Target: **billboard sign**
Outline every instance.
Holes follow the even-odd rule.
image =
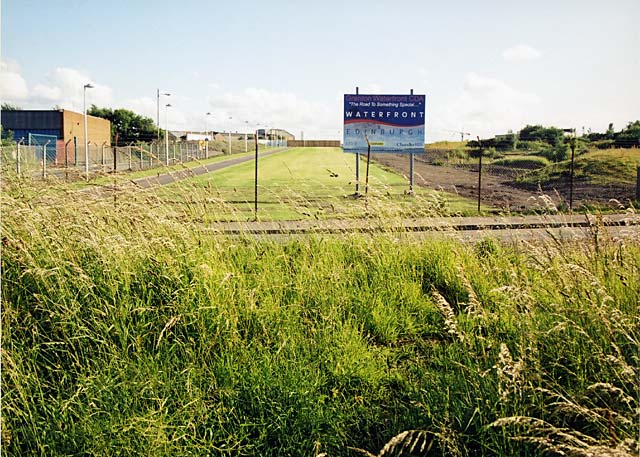
[[[345,94],[343,114],[344,118],[343,135],[343,148],[345,152],[367,152],[367,143],[371,146],[371,152],[406,153],[424,152],[426,106],[425,95],[379,95]]]

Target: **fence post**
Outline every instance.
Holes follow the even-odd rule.
[[[19,177],[21,173],[21,153],[20,148],[21,144],[24,140],[24,138],[21,138],[19,142],[17,143],[16,162],[16,172],[18,176]]]
[[[117,142],[116,145],[113,146],[113,173],[116,173],[117,171]]]
[[[50,142],[50,140],[49,140],[44,144],[43,149],[42,169],[42,176],[43,180],[47,178],[46,169],[47,147]]]
[[[74,136],[73,138],[74,144],[74,166],[77,167],[78,165],[78,152],[77,137]]]
[[[409,190],[409,194],[412,195],[414,194],[414,154],[412,151],[410,154],[410,169],[409,174],[410,172]]]
[[[65,158],[65,164],[64,162],[65,170],[65,180],[68,180],[68,146],[71,141],[72,140],[68,140],[65,144],[64,148]]]
[[[128,155],[129,169],[131,172],[132,168],[132,158],[131,145],[129,145],[128,148]]]
[[[574,177],[574,168],[575,150],[576,142],[575,137],[570,138],[569,142],[571,150],[571,155],[570,178],[570,188],[569,207],[569,211],[572,212],[573,206],[573,199]],[[574,133],[575,136],[575,130]]]
[[[477,212],[480,213],[481,201],[481,194],[482,172],[482,157],[483,153],[481,141],[479,137],[479,135],[477,138],[479,146],[479,163],[478,186],[478,193],[477,208]]]
[[[105,170],[105,150],[104,152],[105,147],[105,143],[103,142],[101,146],[101,168],[103,173]]]

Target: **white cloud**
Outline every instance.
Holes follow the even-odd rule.
[[[381,94],[388,93],[390,92],[385,92],[382,85],[377,83],[369,83],[365,85],[360,87],[359,88],[359,93],[364,94]]]
[[[542,52],[528,45],[520,44],[521,45],[514,46],[504,50],[502,53],[503,59],[508,62],[523,62],[536,60],[542,57]]]
[[[21,75],[19,66],[15,61],[9,60],[0,62],[0,95],[3,101],[7,101],[11,102],[20,101],[27,99],[29,93],[26,81]]]
[[[476,136],[487,137],[506,132],[511,129],[515,131],[527,123],[533,122],[538,116],[540,100],[537,95],[518,90],[500,80],[487,77],[471,72],[466,75],[461,93],[442,110],[436,108],[427,120],[428,128],[433,136],[439,138],[443,137],[443,131],[449,130],[455,131],[463,127],[465,131],[471,133],[472,138]],[[454,137],[453,133],[449,133],[448,137]],[[428,122],[433,118],[433,123]],[[432,142],[432,137],[427,139]]]
[[[233,131],[253,130],[258,125],[286,129],[297,137],[301,136],[300,131],[304,130],[306,138],[326,138],[329,132],[334,132],[332,137],[336,137],[340,126],[339,111],[333,110],[326,104],[303,99],[290,92],[276,92],[265,89],[252,87],[237,93],[231,92],[208,98],[211,115],[210,128],[218,130],[225,130],[229,128]]]
[[[90,83],[94,88],[86,88],[86,99],[87,107],[93,104],[100,106],[109,106],[113,103],[112,89],[108,86],[96,82],[87,74],[75,69],[63,67],[58,67],[48,74],[44,83],[39,83],[34,86],[32,93],[30,97],[30,103],[38,107],[57,105],[67,109],[78,111],[82,111],[83,105],[84,85]]]
[[[32,96],[38,99],[49,100],[49,101],[58,100],[62,99],[62,90],[58,87],[52,87],[46,86],[42,84],[36,84],[33,89]]]

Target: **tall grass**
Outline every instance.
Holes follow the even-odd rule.
[[[3,180],[2,195],[2,451],[8,455],[314,455],[404,454],[428,449],[435,455],[538,455],[542,452],[584,455],[595,452],[623,455],[637,454],[638,368],[638,304],[640,300],[640,250],[639,243],[613,239],[601,231],[588,242],[503,246],[489,239],[472,246],[446,241],[416,241],[402,234],[318,236],[280,242],[212,234],[188,209],[168,211],[154,199],[97,199],[52,193],[24,181]]]

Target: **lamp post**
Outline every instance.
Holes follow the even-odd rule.
[[[245,127],[245,152],[248,152],[248,143],[247,134],[247,130],[249,127],[249,121],[245,121],[246,126]]]
[[[159,115],[160,97],[161,95],[165,96],[169,96],[172,94],[168,93],[161,93],[159,87],[157,90],[157,138],[159,141],[160,123]]]
[[[231,138],[230,123],[231,119],[232,121],[232,116],[229,116],[228,119],[229,120],[228,127],[228,150],[229,148],[228,154],[231,154]]]
[[[171,104],[166,104],[165,107],[165,143],[166,163],[167,167],[169,164],[169,156],[168,135],[168,108],[172,106]]]
[[[89,174],[88,157],[89,159],[88,150],[88,131],[87,120],[86,97],[86,89],[94,88],[94,86],[88,83],[83,86],[83,103],[84,123],[85,157],[85,177],[87,181],[89,178]]]
[[[212,114],[209,112],[208,111],[205,115],[205,136],[207,141],[209,141],[208,130],[208,117]]]

